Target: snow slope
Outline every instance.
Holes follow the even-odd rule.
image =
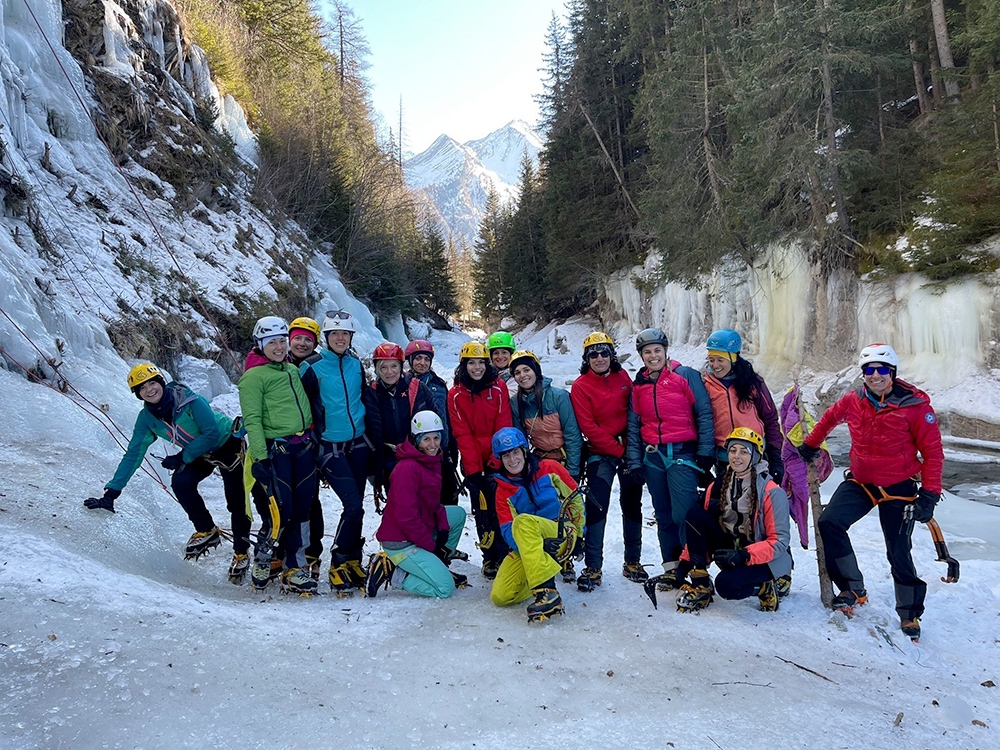
[[[983,685],[1000,682],[997,633],[1000,569],[999,509],[950,497],[937,514],[954,552],[963,548],[961,582],[943,585],[928,534],[917,530],[914,555],[930,589],[922,643],[914,645],[899,635],[878,523],[874,514],[860,521],[852,534],[873,602],[848,623],[819,605],[813,552],[797,549],[793,592],[776,614],[760,613],[753,602],[716,602],[700,615],[677,614],[667,593],[655,611],[638,586],[617,575],[623,552],[619,514],[610,513],[604,586],[588,595],[560,583],[567,615],[540,626],[528,626],[522,606],[496,609],[478,569],[471,519],[461,545],[473,562],[454,564],[473,584],[445,601],[422,600],[396,590],[375,599],[286,598],[270,590],[259,596],[227,582],[225,547],[196,563],[182,561],[181,547],[191,530],[180,508],[149,478],[139,473],[117,503],[118,514],[86,511],[81,502],[109,477],[122,452],[92,420],[61,395],[0,370],[0,454],[5,458],[0,483],[0,666],[7,696],[0,706],[0,748],[109,747],[175,748],[188,747],[500,748],[556,745],[619,748],[899,748],[988,748],[1000,741],[1000,689]],[[561,382],[576,371],[584,320],[522,332],[521,344],[541,354],[544,371]],[[464,337],[433,333],[438,371],[446,376]],[[213,477],[204,493],[218,521],[225,518],[221,482]],[[644,563],[657,562],[655,527],[644,528]],[[328,529],[337,517],[335,497],[323,489]],[[368,499],[364,533],[371,539],[378,520]],[[822,488],[828,498],[836,479]]]

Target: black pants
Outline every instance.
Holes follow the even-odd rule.
[[[323,537],[325,533],[325,524],[322,506],[319,495],[319,482],[317,481],[315,493],[310,508],[310,532],[309,543],[305,551],[306,557],[318,560],[322,554],[323,548]]]
[[[624,473],[622,462],[610,456],[601,456],[589,461],[586,466],[587,486],[585,554],[585,566],[600,570],[603,566],[603,546],[613,482],[617,474],[620,490],[620,503],[623,521],[625,563],[640,563],[642,539],[642,494],[643,484],[634,482],[629,475]]]
[[[847,480],[839,486],[817,522],[825,548],[826,566],[832,580],[839,590],[857,590],[865,586],[847,530],[873,508],[873,501],[863,486],[852,480]],[[927,584],[918,577],[911,556],[912,523],[904,523],[903,512],[908,502],[900,500],[887,500],[878,503],[879,518],[895,588],[896,610],[901,619],[912,619],[923,615]],[[888,495],[905,497],[916,496],[918,486],[911,479],[901,483],[884,488]],[[881,495],[876,488],[870,487],[877,498]]]
[[[269,441],[269,454],[272,465],[272,475],[270,484],[265,482],[265,488],[277,501],[280,517],[279,539],[284,549],[285,568],[292,569],[305,567],[305,543],[309,538],[310,512],[311,504],[316,491],[317,474],[315,456],[308,442],[289,442],[282,440]]]
[[[692,508],[686,516],[687,536],[687,544],[690,560],[685,568],[698,569],[707,569],[709,562],[717,549],[736,549],[736,540],[722,528],[718,518],[699,505]],[[724,599],[734,600],[747,598],[757,594],[760,584],[773,580],[774,576],[767,564],[739,566],[721,571],[715,579],[716,592]]]
[[[242,445],[239,439],[231,437],[224,445],[210,453],[202,456],[174,472],[171,479],[171,485],[177,499],[198,532],[207,532],[216,526],[211,514],[198,490],[198,485],[218,467],[222,477],[227,507],[230,513],[234,552],[246,553],[249,547],[250,519],[247,515],[242,462],[237,461]],[[235,464],[234,469],[222,468]]]
[[[459,460],[458,455],[457,446],[453,439],[446,452],[445,458],[442,462],[442,480],[440,500],[442,505],[458,505],[458,491],[459,483],[457,478],[456,469]]]
[[[483,475],[475,487],[470,489],[470,502],[475,520],[484,562],[493,562],[500,563],[510,551],[509,547],[500,530],[496,512],[496,484],[490,477]]]
[[[341,502],[343,508],[336,532],[331,557],[333,564],[339,565],[351,559],[361,561],[363,545],[362,534],[364,513],[363,500],[368,469],[369,449],[362,439],[348,445],[323,441],[320,446],[319,467],[322,478],[329,483]]]

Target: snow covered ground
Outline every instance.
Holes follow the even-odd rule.
[[[259,596],[227,582],[225,547],[196,563],[183,561],[180,549],[192,530],[180,508],[151,478],[139,473],[117,502],[117,515],[84,510],[82,499],[99,491],[122,454],[106,432],[62,395],[0,370],[0,456],[0,672],[6,695],[0,703],[0,748],[124,747],[501,748],[527,746],[638,748],[858,748],[989,748],[1000,737],[1000,575],[1000,509],[955,497],[940,505],[938,517],[963,571],[960,583],[944,585],[929,534],[917,529],[915,559],[930,588],[923,640],[916,646],[900,635],[892,604],[892,585],[875,514],[863,519],[852,532],[872,601],[849,623],[819,605],[814,554],[797,548],[793,591],[776,614],[760,613],[753,602],[717,602],[699,615],[677,614],[667,593],[655,611],[639,587],[618,575],[623,550],[620,520],[612,511],[608,528],[604,585],[590,595],[560,584],[567,615],[540,626],[528,626],[523,607],[495,608],[479,571],[471,519],[461,546],[473,561],[454,564],[472,583],[446,601],[429,601],[391,590],[375,599],[286,598],[270,590]],[[559,385],[576,373],[585,322],[527,330],[520,341],[541,356],[544,370]],[[435,333],[439,371],[448,378],[463,336]],[[226,517],[220,480],[209,480],[206,495],[218,522]],[[643,562],[657,563],[655,527],[645,527]],[[336,520],[336,498],[323,490],[329,529]],[[369,501],[365,535],[372,538],[378,520]],[[118,390],[117,372],[106,390]]]

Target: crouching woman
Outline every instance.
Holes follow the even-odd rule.
[[[448,566],[459,543],[466,519],[466,511],[458,506],[443,506],[440,501],[443,423],[439,416],[430,410],[416,412],[411,421],[409,438],[398,445],[385,508],[376,536],[384,550],[372,556],[369,562],[365,588],[366,596],[375,597],[380,588],[392,587],[427,597],[448,598],[457,587],[467,585],[467,576],[450,572]]]
[[[761,436],[748,428],[740,427],[731,432],[725,442],[729,465],[716,492],[714,485],[706,491],[704,505],[697,505],[686,515],[687,541],[681,564],[690,570],[690,582],[682,586],[677,602],[678,611],[694,611],[708,606],[715,591],[724,599],[742,599],[757,595],[761,611],[776,611],[780,603],[775,580],[790,574],[792,563],[789,547],[789,516],[787,495],[769,476],[766,461],[762,461],[764,442]],[[721,570],[713,584],[706,568],[714,560]]]

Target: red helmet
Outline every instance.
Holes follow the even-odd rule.
[[[408,343],[405,349],[404,355],[408,362],[417,354],[424,354],[432,358],[434,355],[434,349],[432,345],[429,341],[421,339],[416,339]]]
[[[396,343],[387,342],[379,345],[375,348],[372,357],[373,361],[386,360],[396,360],[402,362],[404,358],[403,351]]]

